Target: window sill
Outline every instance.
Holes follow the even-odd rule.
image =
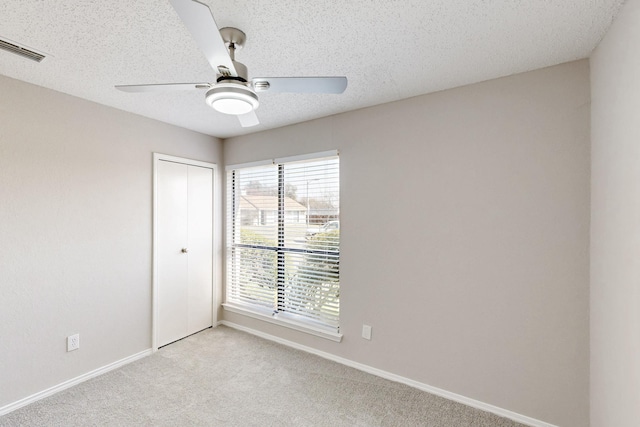
[[[249,308],[234,304],[224,303],[223,308],[228,311],[253,318],[309,334],[333,341],[337,342],[341,342],[343,336],[342,334],[326,330],[306,324],[288,319],[281,315],[272,313],[267,310],[257,310],[253,307]]]

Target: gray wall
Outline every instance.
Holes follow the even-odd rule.
[[[591,59],[592,75],[592,206],[591,255],[591,411],[593,427],[631,427],[640,425],[640,149],[640,1],[628,1]]]
[[[339,148],[341,163],[341,320],[344,339],[339,344],[225,311],[226,320],[554,424],[581,427],[588,425],[589,321],[590,90],[588,61],[571,63],[224,141],[225,165]],[[374,326],[371,342],[360,338],[362,323]]]
[[[212,162],[221,162],[223,145],[216,139],[15,80],[0,76],[0,407],[151,347],[152,197],[152,151]],[[80,334],[81,350],[66,354],[65,337],[76,332]]]
[[[563,426],[588,425],[589,322],[589,70],[587,61],[580,61],[225,141],[224,161],[229,164],[334,149],[341,151],[342,195],[342,306],[343,342],[339,344],[225,312],[227,320],[532,417]],[[2,294],[0,317],[0,407],[151,347],[151,311],[152,151],[220,163],[223,145],[216,139],[0,76],[0,287]],[[65,353],[65,336],[81,333],[81,351]],[[373,326],[373,339],[367,342],[359,337],[363,322]]]

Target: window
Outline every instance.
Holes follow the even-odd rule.
[[[300,158],[280,159],[269,163],[233,166],[227,168],[227,280],[225,308],[334,339],[339,336],[339,236],[339,159],[334,151],[330,157],[328,153]]]

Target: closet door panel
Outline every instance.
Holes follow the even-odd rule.
[[[188,269],[188,254],[182,252],[182,248],[187,248],[188,240],[188,195],[186,190],[188,182],[188,166],[181,164],[162,161],[158,163],[157,186],[157,212],[158,264],[158,346],[164,345],[184,337],[187,333],[188,327],[188,296],[186,291],[188,284],[188,278],[186,273]]]
[[[188,173],[188,275],[188,335],[212,326],[212,305],[213,229],[213,171],[208,168],[189,166]]]

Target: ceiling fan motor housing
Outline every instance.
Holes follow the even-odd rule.
[[[236,76],[232,75],[228,68],[219,66],[218,69],[217,82],[221,82],[225,80],[235,81],[239,81],[245,83],[248,81],[248,71],[247,67],[243,64],[234,60],[232,62],[236,71]]]

